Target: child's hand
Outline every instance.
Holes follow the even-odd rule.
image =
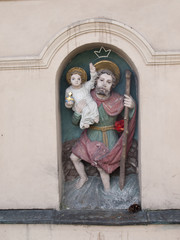
[[[92,63],[89,64],[90,71],[91,73],[95,73],[96,71],[96,69]]]

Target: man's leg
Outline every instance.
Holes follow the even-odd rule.
[[[83,186],[88,179],[87,175],[85,171],[83,163],[82,163],[80,158],[79,158],[75,155],[72,153],[70,156],[70,158],[72,161],[74,165],[74,166],[78,173],[80,177],[80,179],[76,185],[76,188],[79,189]]]
[[[98,168],[97,168],[100,174],[101,179],[103,183],[104,189],[107,193],[110,189],[110,175],[103,170],[104,169]]]

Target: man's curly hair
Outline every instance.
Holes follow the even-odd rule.
[[[95,88],[97,84],[97,81],[100,77],[102,74],[107,74],[111,76],[112,78],[112,88],[115,88],[117,84],[116,77],[115,76],[110,70],[106,69],[101,69],[103,70],[99,70],[97,73],[97,76],[95,82]]]

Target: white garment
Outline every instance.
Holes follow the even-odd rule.
[[[90,92],[94,87],[94,83],[95,75],[93,76],[91,76],[91,80],[87,81],[86,83],[82,84],[82,87],[78,89],[75,89],[71,86],[66,89],[66,97],[67,97],[69,92],[72,92],[72,97],[74,98],[75,102],[73,107],[73,111],[75,111],[76,107],[81,100],[86,100],[86,105],[83,109],[81,115],[80,128],[82,129],[84,128],[84,124],[88,124],[91,125],[95,123],[95,118],[96,120],[99,118],[99,114],[98,109],[96,102],[92,99]]]

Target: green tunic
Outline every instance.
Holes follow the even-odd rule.
[[[100,127],[109,126],[114,126],[115,123],[118,116],[109,116],[104,109],[103,104],[102,104],[98,107],[99,113],[99,122],[93,125],[94,126]],[[109,150],[111,150],[117,142],[119,138],[117,131],[116,131],[112,129],[107,131],[106,132],[108,140],[108,146]],[[95,130],[90,128],[88,129],[87,130],[87,135],[90,140],[93,141],[103,142],[103,134],[101,130]],[[80,116],[78,113],[74,112],[72,119],[73,124],[78,125],[81,118],[81,114]],[[131,119],[134,113],[134,110],[136,109],[130,109],[129,114],[129,118]],[[122,116],[124,112],[125,111],[122,111]]]
[[[117,116],[109,116],[104,109],[102,104],[101,104],[98,109],[99,111],[99,123],[94,124],[93,126],[101,127],[108,126],[114,126],[115,122],[117,118]],[[87,135],[90,140],[93,141],[103,142],[103,135],[101,130],[94,130],[90,128],[87,131]],[[114,146],[118,140],[119,137],[118,136],[117,132],[114,130],[110,130],[106,131],[106,132],[108,140],[108,148],[111,150]]]

